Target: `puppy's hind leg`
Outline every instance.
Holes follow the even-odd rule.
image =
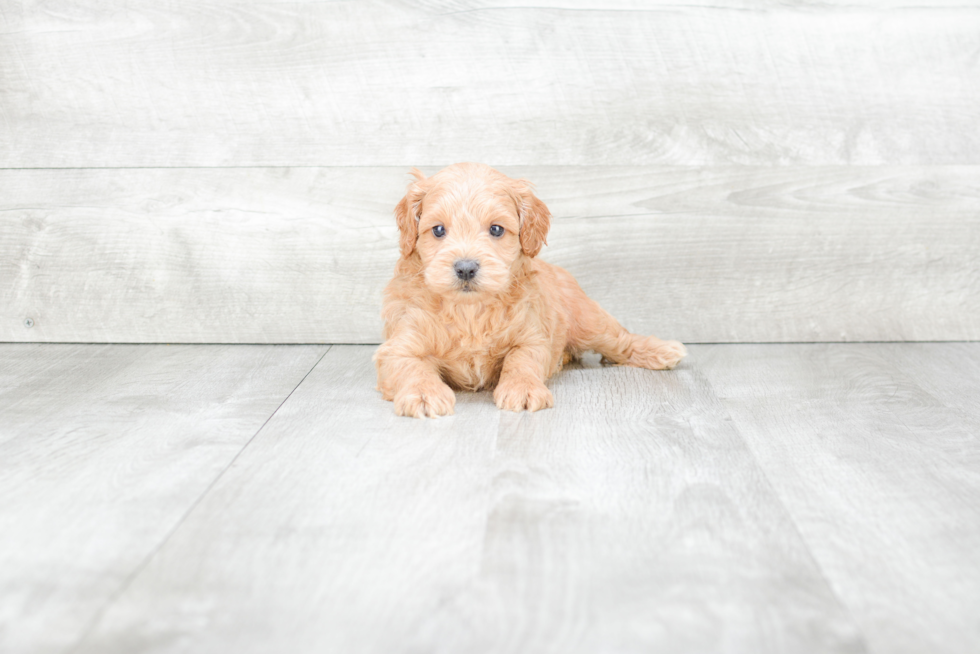
[[[628,356],[624,364],[626,365],[654,370],[671,370],[688,354],[686,348],[680,341],[659,339],[655,336],[642,336],[629,333],[624,328],[623,332],[629,337],[630,341],[627,347]],[[613,360],[608,355],[604,355],[608,359]]]
[[[571,304],[572,314],[571,344],[577,350],[594,350],[613,363],[656,370],[673,369],[687,353],[685,346],[678,341],[662,340],[654,336],[643,336],[630,333],[595,302],[579,289]]]

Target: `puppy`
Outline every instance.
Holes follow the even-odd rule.
[[[454,413],[455,389],[476,390],[493,388],[494,401],[501,410],[534,411],[553,407],[553,395],[544,382],[583,351],[594,350],[613,363],[657,370],[673,368],[687,353],[682,343],[631,334],[583,292],[573,277],[563,269],[536,258],[545,241],[550,225],[550,211],[524,180],[514,180],[483,164],[465,163],[450,166],[428,178],[413,168],[414,181],[394,211],[400,234],[400,256],[393,279],[386,287],[382,313],[385,340],[374,356],[378,374],[378,388],[399,416],[434,417]]]

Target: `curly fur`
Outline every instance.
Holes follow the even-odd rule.
[[[400,416],[432,417],[454,413],[454,390],[494,389],[494,400],[500,409],[535,411],[553,406],[553,395],[544,382],[583,351],[594,350],[613,363],[655,369],[672,369],[687,353],[682,343],[631,334],[583,292],[569,272],[536,258],[545,241],[550,225],[550,212],[525,180],[514,180],[483,164],[455,164],[428,178],[413,168],[414,180],[394,211],[400,232],[400,256],[393,278],[386,288],[383,311],[385,341],[374,356],[378,372],[378,388]],[[461,280],[453,266],[462,258],[480,263],[473,280]],[[503,236],[490,235],[491,224],[503,227]],[[446,235],[439,238],[432,231],[438,225],[445,227]]]

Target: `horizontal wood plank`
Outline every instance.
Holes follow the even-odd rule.
[[[980,167],[578,167],[503,167],[506,173],[531,179],[555,216],[544,258],[571,270],[589,294],[633,331],[696,342],[909,340],[980,340]],[[379,342],[381,293],[397,257],[397,234],[391,213],[408,179],[404,168],[268,168],[256,169],[0,170],[0,341],[97,342]]]
[[[86,631],[102,610],[177,526],[188,511],[310,371],[327,348],[322,346],[281,347],[0,344],[0,539],[0,652],[65,653]]]
[[[534,415],[499,413],[488,393],[460,393],[455,416],[425,421],[398,418],[373,388],[372,347],[333,347],[227,473],[107,611],[75,651],[82,653],[213,651],[256,652],[521,652],[672,651],[863,652],[862,637],[827,585],[785,511],[707,384],[695,369],[667,373],[598,366],[596,359],[565,371],[553,383],[557,408]]]
[[[0,167],[315,165],[442,165],[460,160],[481,160],[497,165],[693,165],[980,164],[980,130],[976,129],[980,90],[976,35],[980,30],[980,6],[959,1],[926,7],[888,1],[818,3],[739,2],[723,8],[716,3],[560,2],[273,2],[108,0],[95,5],[66,0],[37,3],[15,0],[0,10]]]

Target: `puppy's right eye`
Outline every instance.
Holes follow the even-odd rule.
[[[443,238],[446,234],[446,228],[442,225],[438,225],[432,228],[433,235],[437,238]]]

